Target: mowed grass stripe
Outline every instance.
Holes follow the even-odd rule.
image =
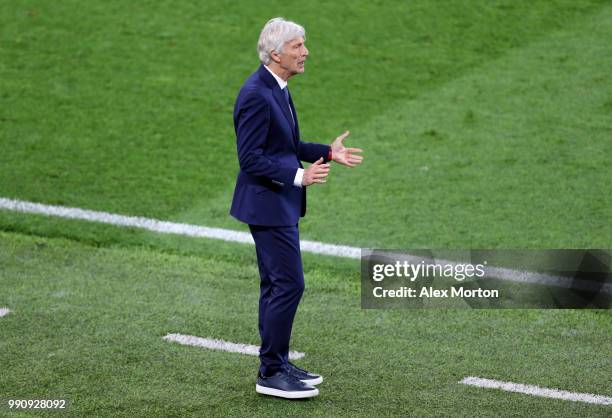
[[[612,397],[587,393],[580,393],[557,389],[544,388],[536,386],[484,378],[469,376],[458,382],[461,384],[483,388],[496,389],[505,391],[525,394],[530,395],[570,401],[581,402],[603,405],[612,405]]]
[[[317,197],[308,200],[310,214],[304,221],[304,232],[309,238],[323,236],[332,230],[338,243],[355,242],[380,248],[470,247],[475,248],[609,248],[612,244],[609,222],[611,188],[610,175],[612,148],[609,131],[612,95],[612,43],[603,40],[612,38],[612,4],[608,3],[594,14],[578,20],[561,30],[556,30],[527,45],[509,50],[496,60],[489,61],[413,98],[399,101],[360,125],[351,127],[350,144],[366,149],[366,158],[359,170],[334,170],[326,187],[316,189]]]

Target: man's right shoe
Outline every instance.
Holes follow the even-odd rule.
[[[308,385],[313,385],[311,386],[317,385],[323,382],[322,376],[314,373],[312,373],[298,367],[289,361],[285,367],[288,373],[304,383]]]
[[[308,398],[316,396],[319,394],[318,389],[302,382],[298,379],[285,371],[280,371],[269,377],[264,377],[259,374],[257,379],[256,392],[262,394],[289,399],[295,399]]]

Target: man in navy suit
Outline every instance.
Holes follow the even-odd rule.
[[[248,224],[255,243],[260,277],[259,330],[261,339],[260,364],[256,387],[258,393],[292,399],[318,396],[318,389],[313,386],[322,382],[322,376],[300,369],[288,360],[289,344],[294,317],[304,289],[298,225],[299,219],[306,214],[306,191],[308,186],[325,183],[330,170],[330,160],[353,168],[361,162],[360,149],[344,147],[343,140],[349,135],[348,131],[336,138],[331,145],[301,142],[297,114],[286,83],[290,77],[304,72],[304,63],[308,55],[304,27],[281,18],[274,18],[267,22],[261,32],[257,48],[262,65],[245,82],[237,98],[234,110],[234,121],[240,170],[237,179],[230,214],[239,220]],[[302,161],[313,163],[304,169]]]

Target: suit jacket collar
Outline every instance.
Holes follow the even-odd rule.
[[[281,90],[286,87],[288,86],[288,82],[277,75],[268,67],[264,65],[264,67],[273,77],[281,89]]]

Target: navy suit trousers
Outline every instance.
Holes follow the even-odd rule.
[[[288,361],[289,345],[294,317],[300,300],[304,290],[304,281],[299,240],[299,233],[298,226],[280,227],[273,227],[249,225],[251,233],[255,242],[260,278],[259,321],[259,330],[261,339],[260,356],[260,373],[264,376],[271,376],[282,368]]]

